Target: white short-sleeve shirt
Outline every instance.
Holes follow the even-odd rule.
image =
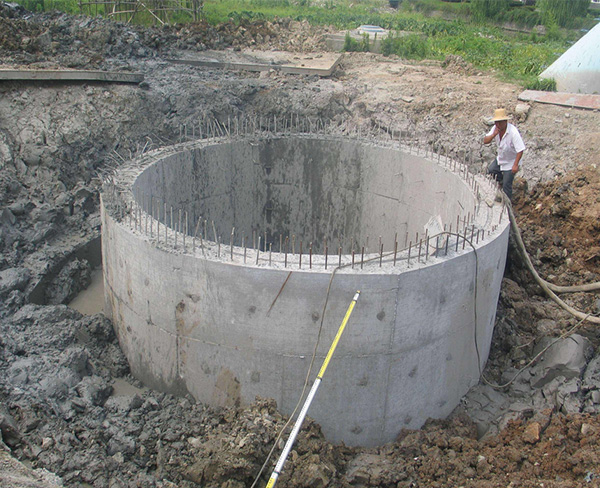
[[[506,131],[501,140],[499,134],[495,136],[494,141],[496,142],[498,149],[497,159],[499,166],[502,171],[507,171],[512,169],[516,158],[517,153],[525,150],[525,145],[517,128],[508,122]],[[491,135],[494,130],[493,126],[486,136]]]

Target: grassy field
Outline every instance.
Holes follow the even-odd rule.
[[[554,25],[549,26],[544,35],[509,32],[490,23],[472,21],[469,15],[469,4],[465,2],[444,2],[440,0],[415,0],[402,2],[397,10],[391,9],[387,0],[367,0],[363,1],[337,0],[304,1],[294,0],[205,0],[204,15],[208,21],[215,24],[232,19],[272,19],[276,17],[288,17],[321,25],[332,25],[339,29],[352,29],[364,24],[378,25],[394,32],[403,31],[413,34],[403,37],[398,36],[389,40],[384,46],[385,53],[399,55],[405,58],[420,59],[426,58],[442,60],[449,55],[459,55],[479,69],[495,71],[501,78],[518,82],[525,86],[533,88],[539,87],[537,76],[568,48],[581,34],[578,29],[560,29]],[[524,28],[541,22],[542,15],[529,6],[507,10],[501,20]]]
[[[527,87],[536,87],[538,75],[561,54],[582,34],[579,29],[560,29],[555,25],[548,26],[545,34],[528,34],[509,32],[489,22],[473,22],[469,16],[469,4],[465,2],[444,2],[440,0],[404,0],[398,9],[390,9],[388,0],[204,0],[203,16],[206,21],[214,25],[226,22],[238,22],[258,20],[271,20],[284,17],[319,25],[330,25],[342,30],[355,28],[363,24],[379,25],[393,32],[407,32],[411,35],[393,36],[384,44],[384,52],[411,59],[421,59],[425,58],[442,60],[449,55],[458,55],[481,70],[493,70],[499,77],[518,82]],[[72,13],[78,13],[78,4],[76,0],[19,0],[29,10],[57,9]],[[533,8],[524,7],[520,10],[514,9],[518,14],[507,12],[505,21],[516,22],[515,18],[527,19],[521,24],[536,23],[542,18]]]

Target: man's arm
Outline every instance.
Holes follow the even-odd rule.
[[[483,142],[486,145],[490,143],[499,132],[497,127],[494,127],[493,131],[489,134],[484,137]]]
[[[519,168],[519,163],[522,157],[524,151],[521,151],[517,153],[512,169],[512,173],[515,174],[518,172]]]

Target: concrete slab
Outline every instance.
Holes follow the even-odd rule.
[[[278,51],[267,52],[263,51],[246,50],[240,51],[226,50],[224,51],[206,51],[195,55],[183,54],[177,58],[172,58],[167,61],[176,64],[184,64],[224,69],[253,71],[258,72],[262,71],[275,70],[291,74],[316,75],[329,78],[341,60],[343,55],[336,53],[323,53],[303,54]]]
[[[140,73],[131,73],[83,70],[56,70],[14,69],[0,69],[0,81],[18,80],[23,81],[89,81],[115,82],[128,83],[139,83],[144,80],[144,75]]]
[[[533,101],[541,103],[553,104],[563,106],[588,109],[600,109],[600,95],[588,94],[582,94],[558,92],[551,92],[531,90],[526,90],[519,95],[518,99],[524,101]]]

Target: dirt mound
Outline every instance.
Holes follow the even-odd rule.
[[[298,52],[312,52],[325,49],[324,33],[333,29],[312,26],[306,21],[301,22],[284,19],[273,21],[247,19],[242,17],[214,27],[203,20],[181,26],[166,25],[161,27],[142,28],[113,22],[99,17],[93,18],[55,13],[32,14],[17,6],[12,6],[2,3],[0,7],[0,56],[11,56],[10,64],[14,67],[25,65],[32,67],[78,68],[123,67],[123,61],[127,59],[166,56],[180,50],[196,51],[231,48],[250,47]],[[108,57],[112,61],[106,65]]]
[[[520,216],[520,222],[527,236],[527,245],[542,270],[555,277],[556,284],[567,285],[600,280],[600,241],[598,237],[600,230],[600,172],[593,166],[574,171],[559,180],[539,185],[519,199],[516,207]]]

